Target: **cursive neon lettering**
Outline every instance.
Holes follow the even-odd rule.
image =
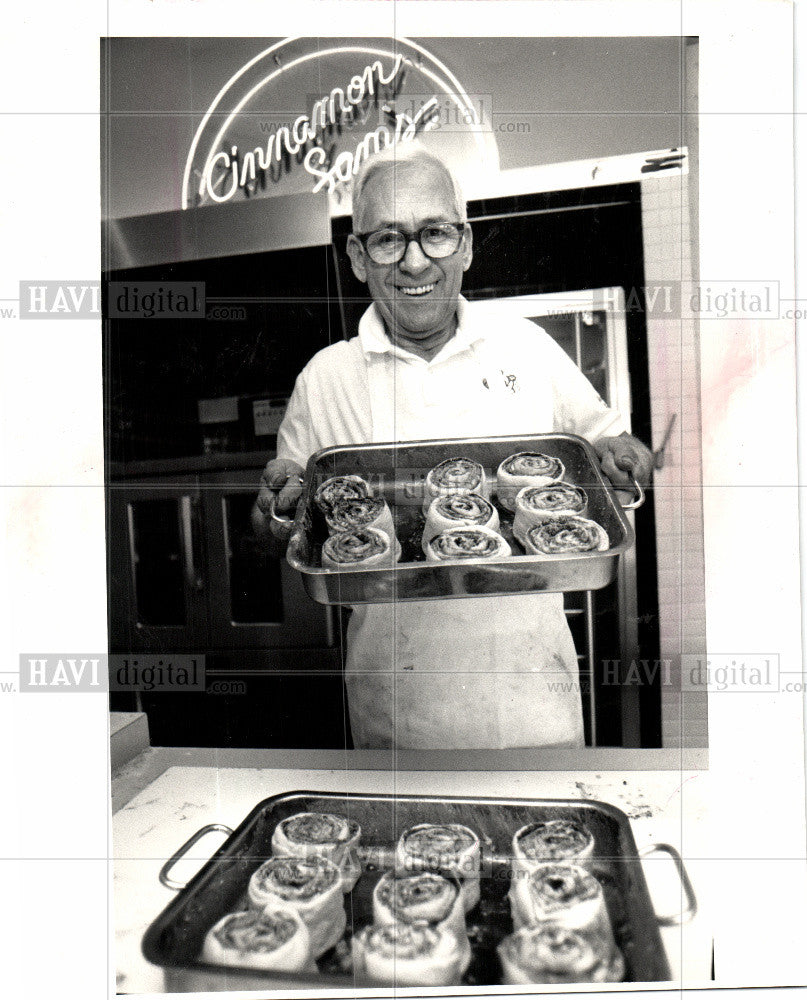
[[[298,150],[309,140],[309,121],[308,116],[304,115],[297,118],[293,124],[292,129],[292,134]]]
[[[356,174],[363,161],[371,155],[379,152],[382,148],[386,148],[391,144],[391,140],[389,128],[385,125],[381,125],[373,131],[367,133],[363,139],[358,143],[354,156],[354,161],[352,169],[353,176]],[[382,135],[384,139],[383,146],[381,141]],[[372,152],[370,148],[372,145]]]
[[[345,151],[339,155],[333,165],[327,170],[318,169],[327,162],[325,156],[318,157],[318,164],[314,165],[315,154],[319,147],[314,147],[307,156],[304,165],[306,170],[319,178],[313,189],[314,193],[320,192],[327,183],[329,193],[333,192],[338,184],[348,180],[357,173],[362,162],[368,156],[382,148],[383,138],[383,149],[397,141],[404,142],[413,140],[419,132],[429,128],[434,110],[437,106],[437,98],[432,98],[421,107],[413,118],[403,112],[396,116],[396,129],[393,135],[387,126],[381,126],[369,133],[360,141],[354,154]]]
[[[349,83],[347,87],[347,96],[352,105],[358,105],[363,101],[365,94],[365,85],[363,77],[359,76],[354,76]]]
[[[327,97],[323,97],[313,105],[308,129],[309,137],[312,141],[317,140],[326,129],[328,120],[327,111],[329,100]]]
[[[400,138],[404,141],[414,139],[418,132],[424,130],[428,130],[433,123],[434,114],[437,110],[439,106],[436,98],[432,97],[430,100],[424,103],[412,119]]]
[[[256,178],[255,157],[254,152],[248,152],[244,157],[241,172],[239,184],[243,189],[249,181],[254,181]]]
[[[292,155],[296,154],[300,144],[295,144],[292,146],[290,133],[288,126],[281,126],[277,131],[274,138],[274,160],[281,161],[285,153]]]
[[[353,158],[353,154],[348,151],[344,151],[337,157],[332,171],[339,181],[347,182],[352,176]]]
[[[232,198],[238,187],[238,171],[237,162],[231,161],[228,152],[222,151],[211,158],[206,166],[204,176],[205,187],[210,198],[217,203],[222,203],[227,201]],[[226,194],[222,195],[218,195],[211,184],[212,173],[218,160],[223,159],[225,169],[231,169],[232,174],[230,187]]]
[[[348,107],[345,100],[345,95],[342,89],[337,87],[331,91],[329,103],[329,119],[334,125],[338,126]],[[337,97],[339,102],[339,112],[336,111],[336,103]]]
[[[390,84],[401,70],[405,58],[402,53],[398,53],[394,61],[392,70],[388,78],[383,76],[383,67],[378,59],[372,65],[372,69],[376,74],[380,83],[386,86]]]
[[[412,120],[408,114],[402,112],[395,115],[395,130],[394,141],[397,142],[401,140],[403,129],[405,125],[409,125]]]
[[[260,147],[256,147],[255,152],[257,156],[257,161],[259,168],[263,171],[270,169],[271,161],[270,148],[271,150],[271,139],[266,147],[265,151]]]
[[[434,97],[413,117],[402,113],[395,116],[394,138],[388,126],[382,125],[367,133],[358,143],[355,152],[344,151],[333,161],[333,146],[329,154],[323,149],[325,139],[363,122],[372,101],[377,104],[379,92],[396,96],[402,85],[405,65],[408,61],[402,53],[397,53],[387,74],[380,60],[376,60],[351,78],[346,88],[337,87],[313,103],[310,115],[300,115],[291,126],[283,125],[270,137],[265,146],[258,146],[245,154],[239,170],[239,151],[232,145],[230,153],[222,151],[211,156],[206,164],[203,176],[204,189],[213,201],[220,203],[230,200],[238,190],[255,181],[258,169],[277,181],[292,168],[292,158],[317,180],[312,191],[317,192],[326,186],[332,192],[337,184],[348,181],[370,154],[398,141],[407,141],[429,125],[424,116],[438,106]],[[221,194],[214,189],[213,174],[222,169],[230,172],[230,184]]]
[[[327,163],[327,158],[324,150],[320,146],[315,146],[307,152],[304,162],[304,167],[307,172],[321,179],[314,185],[313,192],[318,193],[326,183],[329,183],[329,191],[332,191],[334,186],[330,181],[330,171],[318,169]],[[317,165],[313,165],[316,159]]]

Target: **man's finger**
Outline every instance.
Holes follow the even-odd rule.
[[[271,513],[271,505],[275,494],[265,486],[262,486],[256,499],[256,504],[261,513],[267,517],[269,517]]]
[[[613,454],[608,450],[603,456],[602,461],[602,468],[604,473],[612,483],[617,484],[630,485],[630,477],[626,472],[618,468],[615,463]]]
[[[278,490],[284,486],[289,476],[289,472],[282,466],[271,469],[267,468],[264,472],[262,477],[263,481],[269,489]]]
[[[635,472],[637,468],[640,464],[639,457],[635,450],[631,448],[626,448],[614,453],[613,460],[617,468],[626,472]]]
[[[645,484],[649,483],[653,467],[653,454],[640,442],[631,445],[626,454],[629,456],[627,463],[621,460],[625,457],[625,453],[620,449],[615,460],[618,467],[631,472],[639,482]]]
[[[291,476],[283,488],[278,495],[276,506],[277,511],[289,511],[294,509],[302,493],[302,485],[298,477]]]

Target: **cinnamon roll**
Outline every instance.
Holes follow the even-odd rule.
[[[520,872],[512,880],[509,893],[514,929],[551,922],[569,929],[600,934],[605,938],[612,937],[612,931],[601,884],[593,875],[578,865],[568,864],[545,864],[528,873]]]
[[[201,956],[202,960],[215,964],[264,970],[290,972],[317,971],[312,954],[308,930],[299,915],[290,910],[270,908],[262,911],[252,910],[228,914],[216,923],[206,935]]]
[[[448,927],[467,942],[464,902],[460,881],[454,876],[424,871],[406,875],[397,875],[391,872],[385,873],[376,885],[373,894],[373,922],[378,925],[396,922],[413,923],[423,922]]]
[[[349,569],[379,566],[390,566],[399,560],[402,552],[401,546],[394,534],[390,536],[380,529],[373,527],[366,527],[331,535],[322,545],[322,567],[332,569]]]
[[[523,542],[526,552],[550,558],[572,554],[608,550],[610,543],[606,532],[598,523],[586,518],[573,516],[567,517],[551,518],[526,530]]]
[[[540,453],[522,452],[507,457],[499,466],[497,472],[497,497],[502,506],[511,511],[515,509],[515,498],[520,490],[529,486],[544,486],[561,480],[566,472],[563,463],[557,458]]]
[[[402,986],[426,986],[459,985],[470,961],[470,948],[463,948],[455,933],[439,926],[396,922],[382,925],[364,927],[352,940],[354,973],[379,984]]]
[[[460,494],[475,493],[489,499],[490,493],[483,466],[476,461],[462,457],[456,457],[441,462],[429,472],[426,478],[424,490],[423,513],[426,515],[432,502],[438,497]]]
[[[458,527],[445,530],[431,539],[423,548],[428,562],[439,562],[447,560],[486,559],[498,559],[510,556],[512,551],[506,540],[492,529],[481,527]]]
[[[463,900],[463,906],[467,913],[480,899],[480,878],[481,848],[478,836],[467,827],[457,824],[434,825],[430,824],[419,824],[405,831],[399,839],[396,849],[396,866],[399,871],[407,873],[425,871],[453,874],[459,879]]]
[[[565,862],[583,864],[594,856],[594,837],[583,827],[572,820],[556,819],[526,825],[518,830],[513,837],[513,874],[515,878],[518,871],[529,873],[550,862]]]
[[[318,511],[325,517],[330,513],[338,502],[348,499],[364,499],[372,496],[373,492],[369,484],[360,477],[355,475],[346,475],[328,478],[315,491],[313,502]]]
[[[439,497],[432,501],[427,514],[423,537],[423,547],[425,552],[430,540],[443,531],[454,527],[473,526],[486,527],[497,532],[500,525],[499,514],[489,501],[477,493],[466,493]]]
[[[384,532],[393,544],[396,539],[395,527],[391,511],[384,497],[368,497],[364,498],[345,498],[334,502],[329,512],[324,515],[329,534],[335,534],[347,531],[352,531],[366,527],[372,527]]]
[[[508,985],[621,982],[624,977],[625,969],[623,957],[610,941],[596,934],[586,934],[555,924],[544,924],[533,927],[525,927],[504,938],[497,948],[503,971],[503,984]]]
[[[334,814],[308,812],[296,814],[283,820],[276,826],[271,839],[272,854],[276,856],[310,857],[316,854],[332,860],[340,870],[343,892],[349,892],[354,886],[361,872],[361,868],[356,851],[361,835],[361,827],[356,822]]]
[[[248,886],[248,897],[251,906],[257,909],[274,908],[290,909],[298,914],[308,928],[312,953],[316,959],[334,945],[345,933],[346,921],[341,872],[334,862],[319,854],[306,857],[274,857],[265,862],[253,873]]]
[[[559,482],[548,486],[538,487],[526,487],[519,491],[515,499],[515,515],[513,523],[513,533],[522,544],[526,544],[526,534],[530,527],[541,524],[551,518],[579,516],[585,518],[588,508],[588,497],[580,487]]]

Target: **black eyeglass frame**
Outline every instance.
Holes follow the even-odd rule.
[[[416,242],[424,255],[430,259],[436,260],[447,259],[459,251],[468,225],[467,222],[455,222],[428,223],[415,232],[396,227],[390,226],[362,234],[352,233],[353,237],[358,240],[364,251],[372,262],[384,267],[399,263],[406,255],[411,242]],[[387,262],[375,261],[367,246],[367,240],[371,237],[382,232],[393,232],[401,234],[405,241],[401,255],[395,260]],[[458,237],[457,247],[448,254],[436,257],[430,254],[423,245],[423,234],[426,230],[437,228],[442,226],[448,226],[455,230]]]

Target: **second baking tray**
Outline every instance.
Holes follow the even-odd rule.
[[[592,590],[607,586],[616,576],[620,555],[635,543],[633,529],[601,469],[596,454],[585,439],[564,433],[523,437],[502,437],[483,439],[452,439],[328,448],[314,455],[309,461],[287,556],[289,564],[301,573],[307,594],[321,604],[359,604],[443,598]],[[522,451],[539,452],[558,458],[567,470],[563,481],[583,487],[589,498],[589,516],[607,531],[610,543],[608,551],[571,554],[551,559],[526,553],[512,535],[512,515],[493,500],[501,517],[501,531],[515,554],[500,560],[462,560],[428,564],[420,546],[425,521],[421,508],[425,475],[444,459],[461,456],[480,462],[493,485],[499,464],[510,455]],[[356,474],[370,483],[376,493],[384,496],[392,511],[402,549],[401,559],[395,566],[333,570],[321,567],[321,540],[313,513],[313,494],[327,477]]]
[[[607,803],[590,800],[530,800],[426,797],[296,791],[260,801],[212,858],[149,927],[142,944],[145,957],[163,968],[166,992],[311,988],[348,990],[371,985],[356,978],[350,966],[346,942],[320,957],[316,974],[259,973],[245,969],[216,967],[199,959],[206,932],[225,914],[245,907],[249,877],[271,853],[271,836],[278,822],[298,812],[315,811],[338,813],[358,822],[362,829],[360,856],[363,872],[346,901],[349,935],[372,921],[372,891],[384,871],[392,866],[396,842],[405,829],[421,822],[468,825],[482,841],[481,900],[467,918],[473,958],[460,986],[488,986],[502,982],[496,946],[513,929],[508,898],[512,836],[522,825],[554,819],[568,819],[580,823],[594,836],[595,850],[589,867],[601,883],[618,947],[625,957],[627,982],[669,981],[670,971],[629,821],[624,813]],[[167,876],[172,865],[211,827],[205,827],[189,840],[164,867],[160,878],[171,888],[180,888]],[[696,907],[691,888],[686,888],[691,914]],[[680,866],[684,887],[690,886]]]

